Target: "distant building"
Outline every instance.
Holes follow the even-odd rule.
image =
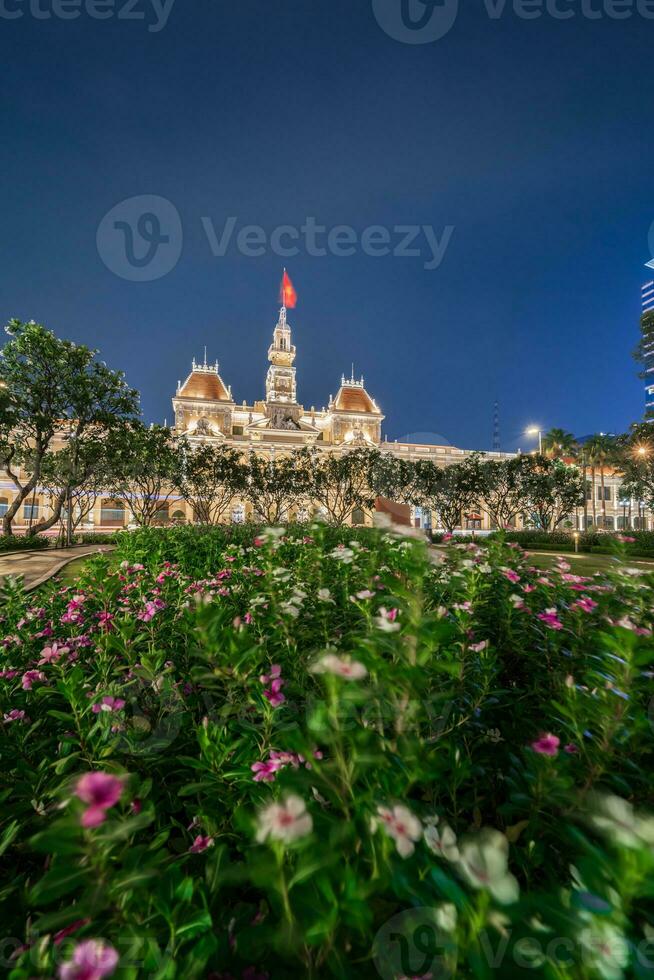
[[[654,419],[654,329],[650,318],[647,314],[654,315],[654,280],[650,280],[642,286],[641,293],[641,362],[643,366],[643,375],[645,382],[645,414],[646,418]]]

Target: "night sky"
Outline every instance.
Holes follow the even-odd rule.
[[[383,410],[389,439],[431,431],[462,447],[491,448],[493,400],[500,402],[503,449],[533,447],[520,433],[529,424],[565,427],[579,434],[622,430],[642,415],[644,398],[631,353],[638,339],[639,289],[648,276],[648,234],[654,215],[652,132],[654,19],[583,18],[580,0],[558,0],[575,18],[523,20],[507,5],[502,17],[490,19],[481,0],[465,0],[452,30],[434,43],[406,44],[384,33],[368,0],[177,0],[160,31],[151,0],[134,0],[144,20],[93,19],[85,9],[77,19],[37,19],[26,0],[3,0],[3,10],[23,12],[16,20],[0,16],[3,136],[0,316],[40,320],[59,334],[95,347],[141,391],[145,419],[172,419],[170,397],[206,344],[237,401],[261,399],[283,265],[289,269],[300,300],[289,316],[297,346],[298,396],[305,406],[323,407],[352,363]],[[213,256],[205,228],[212,223],[217,238],[231,215],[237,226],[260,225],[268,236],[278,225],[350,225],[359,235],[372,224],[389,229],[391,248],[400,242],[395,226],[430,226],[439,239],[448,225],[455,228],[439,268],[425,269],[432,255],[421,232],[415,243],[421,256],[329,255],[309,255],[302,239],[297,256],[246,256],[232,242],[223,256]],[[98,250],[124,264],[128,232],[101,220],[116,204],[142,194],[170,200],[180,216],[184,247],[172,271],[152,281],[131,281],[111,272]],[[159,228],[146,221],[146,236],[168,235],[167,249],[176,249],[180,236],[163,211]],[[140,276],[149,246],[138,239],[130,269]],[[379,0],[391,16],[401,0]],[[46,13],[54,0],[37,0]]]

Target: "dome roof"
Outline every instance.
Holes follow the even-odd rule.
[[[199,400],[232,402],[231,391],[225,386],[218,372],[218,366],[196,365],[194,361],[192,370],[183,385],[178,388],[177,397]]]
[[[358,382],[353,379],[347,380],[343,377],[339,391],[333,404],[333,410],[362,414],[380,414],[379,409],[364,387],[363,378]]]

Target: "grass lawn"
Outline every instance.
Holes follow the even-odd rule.
[[[610,555],[594,554],[587,554],[536,552],[529,552],[534,565],[539,568],[548,569],[552,568],[559,556],[568,561],[574,574],[592,575],[598,572],[603,572],[620,564],[645,570],[654,571],[654,562],[640,559],[631,559],[624,562]]]
[[[83,557],[77,558],[68,564],[57,574],[56,578],[64,585],[69,585],[73,583],[81,572],[85,564],[88,561],[89,555]]]

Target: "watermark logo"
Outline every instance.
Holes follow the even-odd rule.
[[[0,0],[0,19],[9,20],[19,20],[26,16],[42,21],[48,21],[53,19],[69,21],[84,16],[94,20],[106,20],[111,19],[147,23],[147,30],[151,33],[158,33],[164,29],[168,22],[175,0]]]
[[[348,257],[360,254],[374,258],[386,257],[420,259],[425,270],[433,271],[441,266],[455,230],[452,224],[437,229],[432,225],[370,225],[360,229],[344,224],[327,227],[310,215],[299,225],[279,225],[269,230],[260,225],[241,224],[236,216],[229,216],[220,224],[205,214],[199,220],[209,249],[214,258],[223,258],[233,251],[249,259],[271,254],[286,259],[303,254],[313,257]],[[121,278],[136,282],[152,281],[161,278],[174,269],[182,253],[183,235],[181,218],[175,206],[167,199],[153,195],[143,195],[120,202],[103,217],[97,231],[97,250],[107,268]]]
[[[383,980],[395,980],[399,977],[426,978],[433,980],[449,980],[455,973],[457,948],[452,933],[444,927],[442,909],[424,907],[407,910],[396,915],[383,925],[375,937],[372,950],[374,964]]]
[[[373,12],[378,23],[385,33],[395,40],[409,44],[421,44],[432,43],[444,37],[454,25],[458,14],[459,0],[372,0]]]
[[[560,21],[568,21],[572,19],[622,21],[637,17],[650,21],[654,20],[654,0],[483,0],[480,7],[489,20],[497,21],[510,14],[523,21],[537,21],[543,18]],[[459,0],[372,0],[372,7],[375,18],[384,32],[397,41],[409,44],[420,44],[431,43],[444,37],[454,25],[458,14]]]
[[[109,270],[121,278],[136,282],[145,282],[160,279],[175,268],[181,255],[183,243],[183,232],[181,218],[175,206],[165,198],[154,195],[142,195],[127,199],[114,206],[103,218],[98,227],[96,238],[97,249],[100,257]]]

